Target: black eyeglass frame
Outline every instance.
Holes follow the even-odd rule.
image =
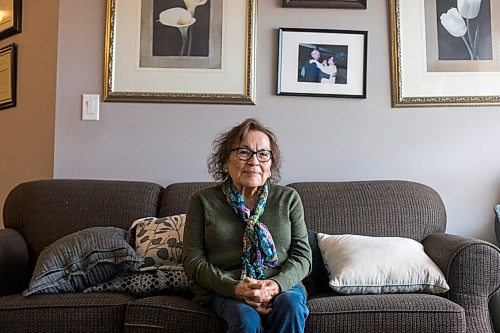
[[[256,151],[254,151],[248,148],[244,147],[238,147],[231,149],[230,152],[235,151],[236,151],[237,155],[238,158],[243,161],[247,161],[253,158],[254,154],[255,155],[258,161],[262,163],[265,163],[271,161],[273,157],[273,154],[271,150],[267,149],[263,149]],[[258,154],[262,152],[268,152],[270,155],[269,159],[263,161],[260,159]],[[249,158],[245,159],[240,156],[240,150],[244,150],[250,152],[251,152],[251,154]]]

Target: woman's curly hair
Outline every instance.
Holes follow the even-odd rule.
[[[280,178],[281,160],[281,154],[275,134],[269,129],[264,126],[257,120],[253,118],[248,118],[241,123],[227,131],[218,135],[213,142],[213,152],[208,158],[208,171],[216,181],[224,181],[228,175],[228,171],[225,167],[228,161],[231,150],[239,145],[246,136],[249,131],[258,131],[267,135],[270,141],[272,154],[271,175],[269,179],[270,182],[275,183],[279,182]]]

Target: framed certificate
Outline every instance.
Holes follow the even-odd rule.
[[[0,40],[10,36],[21,32],[21,18],[22,0],[0,0]]]
[[[16,50],[16,46],[14,43],[0,49],[0,110],[16,106],[16,67],[17,61]]]

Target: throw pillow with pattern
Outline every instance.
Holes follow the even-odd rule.
[[[142,271],[160,269],[182,269],[182,252],[185,218],[185,214],[171,216],[158,218],[156,217],[149,217],[136,220],[132,225],[130,229],[131,234],[135,236],[135,249],[137,253],[144,261],[142,265],[137,270]]]
[[[189,295],[191,292],[192,283],[187,277],[183,270],[158,270],[160,269],[141,272],[126,272],[107,282],[87,288],[83,292],[125,292],[141,296],[160,294],[167,292],[172,292]]]

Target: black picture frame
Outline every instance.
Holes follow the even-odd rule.
[[[367,46],[368,32],[355,30],[313,29],[291,28],[279,28],[277,95],[329,97],[366,98],[367,54]]]
[[[16,106],[17,98],[17,47],[15,43],[13,43],[4,47],[0,48],[0,111],[8,108]]]
[[[4,39],[11,36],[21,32],[22,10],[22,0],[8,0],[7,8],[4,10],[9,13],[12,11],[9,17],[5,18],[0,18],[0,40]],[[1,20],[6,20],[3,24]],[[6,25],[3,28],[2,25]]]
[[[283,0],[283,7],[291,7],[314,8],[338,8],[361,9],[366,9],[366,0]]]

